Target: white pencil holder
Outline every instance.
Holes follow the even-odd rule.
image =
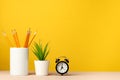
[[[28,48],[10,48],[10,75],[28,75]]]

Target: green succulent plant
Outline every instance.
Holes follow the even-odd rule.
[[[45,60],[49,53],[48,47],[48,43],[44,45],[46,46],[44,47],[42,46],[42,42],[41,44],[39,40],[39,42],[40,43],[34,42],[33,50],[32,50],[35,55],[38,59],[39,60]]]

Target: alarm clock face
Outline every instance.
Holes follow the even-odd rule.
[[[69,67],[67,63],[65,61],[61,61],[57,63],[56,66],[56,71],[60,74],[62,75],[68,72]]]

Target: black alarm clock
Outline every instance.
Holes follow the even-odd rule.
[[[65,56],[61,56],[57,58],[55,62],[57,63],[55,68],[56,68],[57,73],[61,74],[62,75],[66,74],[67,73],[69,69],[69,64],[68,66],[69,61]],[[59,59],[61,58],[64,58],[64,60]]]

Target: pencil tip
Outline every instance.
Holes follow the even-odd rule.
[[[34,32],[34,35],[38,34],[36,33],[38,32]]]
[[[3,35],[6,36],[6,32],[2,32]]]

